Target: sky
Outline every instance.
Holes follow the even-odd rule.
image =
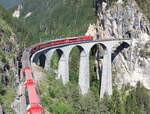
[[[0,0],[0,5],[6,8],[6,9],[10,9],[14,6],[21,2],[23,0]]]

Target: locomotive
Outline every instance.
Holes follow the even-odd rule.
[[[36,83],[34,81],[33,77],[32,70],[30,62],[30,59],[33,54],[40,50],[48,47],[55,46],[63,45],[75,43],[88,42],[94,39],[90,36],[83,36],[81,37],[65,38],[63,39],[50,41],[43,43],[38,44],[31,46],[24,51],[22,57],[21,61],[22,65],[21,74],[22,74],[20,78],[22,78],[19,80],[24,82],[25,91],[26,103],[26,110],[27,114],[44,114],[44,110],[41,104],[37,88],[36,87]]]

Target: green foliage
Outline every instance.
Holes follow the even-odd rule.
[[[57,104],[55,104],[50,107],[52,112],[55,112],[57,114],[75,114],[75,112],[73,108],[68,104],[66,104],[62,102],[57,102]]]
[[[69,72],[70,76],[69,74],[69,80],[73,83],[74,83],[78,84],[79,74],[79,69],[80,55],[80,49],[79,51],[78,47],[74,47],[76,48],[73,48],[70,54],[69,63]]]
[[[79,109],[76,110],[80,110],[77,112],[80,114],[100,114],[99,109],[100,105],[99,107],[99,98],[94,95],[94,93],[90,93],[84,96],[81,96],[79,100]]]
[[[0,61],[1,59],[3,63],[6,63],[6,58],[5,60],[6,57],[1,48],[0,50]]]
[[[0,7],[0,44],[1,42],[0,49],[0,104],[3,108],[4,111],[8,113],[13,114],[13,111],[11,107],[11,104],[14,99],[15,95],[13,86],[14,82],[14,72],[11,70],[10,70],[5,73],[6,71],[4,71],[4,65],[8,65],[9,63],[9,59],[12,59],[15,55],[14,50],[16,50],[15,42],[10,39],[14,34],[13,31],[12,26],[11,28],[12,20],[13,20],[11,16],[7,11]],[[4,48],[9,50],[10,51],[6,53],[4,50]],[[7,77],[7,80],[3,79]],[[6,46],[7,44],[7,48]]]
[[[140,56],[145,57],[150,57],[150,52],[145,49],[141,49],[139,52]]]
[[[121,90],[114,89],[113,94],[111,98],[107,96],[99,102],[99,83],[96,79],[96,74],[93,70],[94,66],[94,55],[91,56],[90,63],[90,75],[91,73],[90,82],[92,91],[88,95],[82,96],[79,92],[79,88],[75,82],[78,82],[79,62],[79,50],[75,49],[71,52],[70,68],[71,66],[70,75],[70,80],[74,83],[70,83],[63,85],[61,81],[54,79],[55,73],[51,73],[48,79],[42,81],[40,88],[41,95],[42,97],[43,105],[49,112],[59,114],[148,114],[150,111],[150,98],[149,91],[147,90],[139,84],[138,84],[136,89],[127,88],[128,94]],[[40,42],[46,40],[59,37],[65,37],[83,35],[86,31],[90,23],[95,23],[96,18],[95,15],[95,0],[33,0],[23,0],[23,6],[24,8],[20,20],[13,18],[9,12],[0,7],[0,26],[5,32],[8,37],[12,36],[12,32],[15,32],[19,41],[20,41],[22,47],[25,47],[34,43]],[[7,110],[11,113],[10,103],[13,101],[14,95],[12,88],[3,88],[3,84],[0,82],[0,102],[3,106]],[[138,4],[150,20],[149,14],[150,10],[149,6],[150,4],[149,0],[136,0]],[[53,70],[58,67],[58,60],[59,58],[57,54],[55,54],[52,63]],[[108,3],[109,6],[114,6],[115,0],[109,0]],[[0,56],[6,63],[6,58],[0,49]],[[31,16],[27,18],[23,18],[29,11],[33,12]],[[149,52],[144,53],[141,51],[142,55],[150,56]],[[123,4],[124,7],[127,4]]]
[[[108,0],[107,3],[108,3],[108,7],[113,7],[115,4],[115,0]]]
[[[42,97],[43,104],[45,108],[48,112],[59,114],[109,114],[149,114],[150,108],[150,96],[149,91],[144,88],[140,83],[138,83],[136,88],[129,87],[125,87],[121,90],[119,90],[114,87],[113,91],[113,95],[110,97],[106,95],[103,99],[99,100],[99,96],[95,95],[95,93],[91,92],[83,96],[81,95],[79,91],[79,87],[74,83],[68,83],[64,86],[61,81],[54,78],[53,74],[50,74],[47,81],[47,79],[43,80],[40,86],[40,89]]]
[[[101,100],[100,109],[101,114],[124,114],[124,109],[123,111],[124,106],[123,108],[123,103],[122,103],[120,94],[118,90],[116,88],[115,90],[114,88],[112,97],[110,97],[106,95],[104,98],[104,99]]]
[[[5,8],[0,7],[0,28],[2,28],[5,32],[8,37],[12,35],[12,31],[13,32],[16,34],[17,38],[16,40],[19,41],[20,46],[19,44],[19,46],[23,48],[24,47],[31,45],[31,43],[33,43],[31,39],[30,41],[28,40],[33,38],[32,30],[22,21],[12,17],[11,13],[4,9]],[[3,20],[5,21],[1,21],[1,19]]]
[[[32,0],[32,2],[29,0],[24,0],[23,3],[23,7],[24,7],[21,13],[21,20],[23,20],[29,27],[29,31],[32,31],[33,37],[29,39],[29,41],[27,42],[35,43],[46,40],[51,39],[63,37],[75,36],[84,35],[90,23],[95,23],[96,19],[95,8],[95,0],[41,0]],[[32,15],[30,17],[26,18],[23,17],[29,12],[32,12]],[[40,3],[40,8],[39,6]]]
[[[1,78],[0,80],[0,104],[3,108],[5,112],[12,113],[13,111],[11,108],[11,104],[14,99],[15,95],[13,88],[11,84],[13,82],[9,82],[8,86],[6,88],[6,84],[5,86],[3,82],[2,84],[2,80]],[[2,76],[2,75],[0,72],[0,79]]]
[[[42,84],[40,85],[40,89],[42,97],[43,104],[44,106],[49,112],[59,114],[78,114],[76,113],[83,114],[88,114],[97,113],[99,109],[99,102],[97,102],[98,98],[92,93],[89,94],[84,97],[80,95],[78,86],[75,85],[77,84],[68,83],[65,85],[62,84],[60,80],[58,80],[54,79],[53,74],[49,76],[48,81],[47,79],[42,81]],[[45,88],[46,86],[47,88],[47,89]]]
[[[4,111],[9,113],[13,114],[13,111],[11,107],[11,103],[12,103],[15,97],[14,88],[13,83],[14,85],[14,77],[12,75],[14,74],[9,73],[9,80],[7,86],[3,83],[2,78],[2,73],[0,73],[0,104],[3,108]]]
[[[97,95],[99,95],[100,86],[100,82],[97,78],[96,69],[96,65],[95,60],[96,52],[97,50],[92,48],[91,50],[90,57],[90,62],[89,60],[90,64],[89,67],[90,65],[90,87],[91,91],[92,91]]]
[[[150,4],[150,1],[148,0],[135,0],[139,6],[142,10],[143,12],[148,18],[150,21],[150,12],[149,14],[150,10],[150,6],[149,8]]]
[[[140,114],[138,113],[139,111],[139,110],[137,106],[137,102],[134,94],[134,91],[132,91],[127,98],[126,105],[126,110],[127,114],[133,113]]]
[[[148,114],[150,110],[150,100],[149,91],[144,88],[140,83],[140,81],[137,85],[137,88],[129,92],[129,96],[128,94],[127,99],[125,105],[126,103],[125,107],[126,105],[126,113],[129,114],[133,113],[138,114],[143,114],[143,112],[146,114]]]
[[[15,34],[16,32],[17,38],[20,42],[20,46],[24,48],[35,43],[37,43],[41,42],[45,40],[63,37],[73,36],[84,35],[90,23],[95,23],[96,19],[95,10],[95,0],[71,0],[73,1],[67,0],[64,1],[60,0],[32,0],[32,2],[29,0],[24,0],[22,4],[24,8],[23,9],[21,13],[21,19],[12,18],[11,14],[7,11],[4,8],[0,7],[0,15],[2,19],[6,21],[6,22],[12,29]],[[23,18],[28,12],[32,12],[31,16],[27,18]],[[7,34],[10,34],[9,30]],[[40,3],[40,8],[39,6]]]
[[[109,96],[105,95],[103,99],[101,99],[100,104],[100,114],[111,114],[110,110],[109,112],[111,104],[111,100]]]
[[[117,114],[122,114],[121,106],[122,104],[120,98],[120,94],[118,90],[116,89],[113,90],[112,101],[111,106],[112,104],[111,109],[112,107],[112,113]],[[116,109],[116,107],[117,107],[117,108]]]
[[[11,104],[13,101],[15,97],[15,92],[14,94],[13,88],[7,88],[7,90],[5,90],[5,94],[1,95],[0,94],[0,99],[1,103],[0,103],[6,112],[12,113],[13,111],[11,108]]]
[[[5,91],[2,83],[0,83],[0,95],[4,95],[5,93]],[[1,103],[1,99],[0,101]]]
[[[4,20],[0,19],[0,29],[4,31],[5,31],[6,34],[9,38],[12,34],[12,29],[8,26]]]
[[[54,70],[58,69],[58,66],[59,54],[55,51],[50,61],[51,61],[51,68]]]

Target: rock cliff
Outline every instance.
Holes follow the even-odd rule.
[[[97,24],[95,25],[97,38],[106,39],[132,39],[132,46],[129,48],[125,49],[114,58],[113,63],[113,72],[112,70],[113,76],[113,84],[118,86],[120,88],[124,85],[130,84],[131,86],[135,86],[138,81],[142,82],[145,87],[149,89],[150,89],[150,37],[150,25],[149,21],[138,6],[134,0],[117,0],[116,2],[108,3],[108,1],[100,1],[97,6],[98,6],[97,13],[98,18],[97,19]]]
[[[11,105],[10,105],[14,98],[15,94],[15,89],[17,88],[14,88],[15,81],[16,69],[15,60],[17,53],[19,50],[18,46],[16,42],[16,36],[13,32],[11,28],[1,17],[1,12],[0,15],[0,114],[5,113],[13,113],[13,110],[11,109]]]

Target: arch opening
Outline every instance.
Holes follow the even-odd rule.
[[[52,72],[56,74],[58,74],[58,69],[59,61],[62,55],[63,55],[63,51],[59,49],[56,49],[53,53],[52,57],[51,57],[50,62],[51,64],[50,65],[51,69],[50,67],[51,71]]]
[[[45,67],[46,56],[43,54],[42,53],[39,57],[39,66],[43,68]]]
[[[126,48],[128,48],[130,45],[128,43],[124,42],[120,44],[115,50],[112,54],[112,62],[118,54],[123,50]]]
[[[72,83],[78,84],[79,80],[79,75],[80,61],[81,56],[84,56],[85,54],[85,53],[84,49],[80,46],[75,46],[75,48],[74,46],[70,52],[69,57],[69,81]]]
[[[89,62],[90,66],[89,64],[90,68],[89,67],[90,71],[90,90],[96,94],[94,95],[97,95],[98,96],[100,92],[101,84],[102,69],[103,65],[103,58],[106,50],[106,46],[102,45],[104,44],[97,43],[99,44],[95,44],[94,47],[93,45],[90,51]]]

